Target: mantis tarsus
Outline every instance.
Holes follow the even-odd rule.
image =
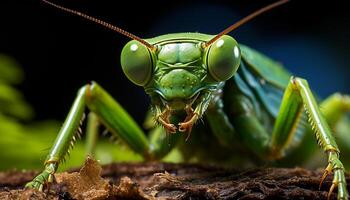
[[[244,18],[216,35],[210,35],[198,33],[175,33],[148,39],[143,39],[115,26],[85,14],[42,0],[49,5],[92,21],[124,35],[134,40],[126,44],[121,53],[121,66],[126,76],[137,85],[142,86],[151,99],[153,115],[149,115],[147,121],[156,121],[154,125],[147,123],[151,133],[146,135],[127,112],[100,86],[95,81],[81,88],[45,162],[45,170],[26,186],[42,190],[45,183],[53,182],[53,177],[59,165],[64,159],[79,134],[76,134],[86,107],[90,110],[88,124],[101,123],[122,140],[134,151],[142,155],[147,160],[160,160],[174,148],[178,148],[182,153],[185,161],[195,157],[201,160],[215,160],[219,162],[228,157],[234,157],[245,151],[248,155],[261,160],[276,160],[287,156],[292,152],[298,152],[299,147],[313,141],[306,136],[314,133],[319,145],[328,156],[328,163],[320,184],[329,173],[334,172],[333,183],[329,192],[329,198],[334,188],[338,187],[338,199],[348,199],[343,165],[339,158],[340,152],[330,129],[350,110],[350,96],[336,94],[319,103],[324,107],[323,115],[305,79],[291,76],[281,65],[251,48],[241,44],[227,34],[258,15],[287,2],[286,0],[279,1],[263,8]],[[96,126],[88,126],[88,134],[96,134]],[[196,125],[197,120],[203,120],[205,125]],[[182,134],[186,133],[186,140],[181,140]],[[95,136],[88,135],[91,140],[96,140]],[[185,142],[190,139],[191,145]]]

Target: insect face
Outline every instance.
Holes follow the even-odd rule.
[[[159,121],[172,132],[176,130],[171,123],[171,116],[175,115],[181,118],[185,116],[185,121],[179,124],[179,130],[182,132],[189,132],[196,120],[204,114],[208,106],[214,97],[221,91],[224,82],[232,77],[236,72],[240,63],[240,50],[238,44],[232,37],[224,35],[207,47],[203,45],[214,36],[202,34],[171,34],[157,38],[146,40],[151,42],[150,44],[155,46],[155,50],[150,49],[141,43],[134,40],[128,43],[122,50],[121,61],[122,68],[127,77],[136,84],[144,87],[145,91],[151,96],[152,102],[155,109],[155,118]]]
[[[127,77],[134,83],[149,89],[158,94],[162,101],[174,110],[184,109],[188,105],[193,103],[199,95],[200,91],[215,90],[220,82],[225,81],[233,76],[239,66],[240,60],[240,51],[237,43],[231,36],[224,36],[208,47],[202,48],[203,41],[197,40],[172,41],[160,42],[157,45],[157,51],[152,51],[139,42],[134,40],[128,43],[122,50],[121,61],[122,68]]]

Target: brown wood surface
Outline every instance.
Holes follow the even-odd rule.
[[[56,175],[56,182],[50,186],[50,190],[43,193],[33,190],[24,190],[23,187],[27,181],[31,180],[36,173],[31,171],[27,172],[13,171],[0,173],[0,199],[193,199],[312,199],[326,199],[327,193],[332,181],[332,174],[327,178],[322,186],[320,191],[318,187],[322,170],[312,171],[300,168],[258,168],[244,171],[203,165],[189,164],[147,163],[122,163],[106,165],[101,168],[95,160],[88,159],[80,171],[74,170],[70,172],[62,173]],[[347,182],[350,183],[350,175],[347,173]],[[332,194],[332,199],[336,199],[336,194]]]

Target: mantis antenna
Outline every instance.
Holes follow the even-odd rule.
[[[203,48],[205,48],[211,45],[212,44],[222,36],[232,31],[249,21],[257,16],[270,10],[274,8],[284,4],[288,2],[290,0],[281,0],[276,2],[262,8],[256,11],[242,19],[230,26],[218,34],[213,38],[209,41],[203,44]]]
[[[132,39],[136,40],[143,44],[147,47],[152,50],[155,50],[156,48],[155,46],[151,44],[137,36],[118,27],[106,22],[77,11],[67,8],[51,2],[47,0],[40,0],[43,2],[49,5],[64,11],[72,14],[77,15],[81,17],[96,23],[101,25],[107,28],[117,32]]]

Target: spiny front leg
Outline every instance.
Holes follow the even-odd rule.
[[[116,135],[130,147],[133,151],[142,155],[146,159],[153,159],[157,149],[151,149],[149,142],[142,130],[126,111],[104,90],[97,83],[93,82],[92,84],[87,85],[80,89],[72,107],[55,141],[46,160],[44,171],[34,178],[32,182],[29,183],[25,186],[42,190],[44,186],[54,180],[54,175],[60,163],[63,162],[70,149],[74,143],[77,130],[80,130],[79,126],[86,106],[96,115],[104,126],[106,126],[111,133]]]
[[[308,120],[316,137],[318,144],[328,155],[328,164],[322,177],[320,187],[322,182],[327,175],[332,172],[334,173],[333,183],[328,194],[328,199],[336,186],[338,189],[338,199],[348,199],[348,191],[347,191],[343,165],[339,158],[339,154],[340,152],[328,124],[323,116],[311,91],[306,80],[292,77],[289,84],[286,89],[282,101],[279,114],[276,120],[275,126],[273,130],[272,139],[270,145],[270,155],[273,157],[277,157],[283,154],[284,151],[288,146],[296,130],[297,125],[300,118],[303,107],[307,114]]]
[[[330,172],[334,172],[333,182],[328,194],[328,200],[335,187],[339,188],[337,196],[338,200],[341,199],[347,200],[349,197],[347,189],[347,184],[345,178],[345,170],[342,163],[339,158],[340,150],[339,150],[332,133],[316,102],[315,98],[314,98],[306,80],[298,78],[293,78],[292,82],[296,87],[295,89],[300,92],[301,98],[304,104],[304,109],[306,110],[312,129],[315,133],[319,144],[328,155],[328,164],[325,170],[324,176],[321,179],[321,185],[325,177]]]
[[[76,136],[80,136],[80,126],[84,115],[85,103],[85,99],[86,87],[83,87],[79,92],[69,113],[54,143],[54,145],[51,149],[49,154],[45,162],[45,167],[44,171],[37,176],[30,182],[26,184],[26,187],[31,188],[42,190],[44,185],[52,183],[54,179],[54,174],[58,167],[59,163],[61,163],[69,153],[70,148],[73,148],[74,144],[76,140]]]

